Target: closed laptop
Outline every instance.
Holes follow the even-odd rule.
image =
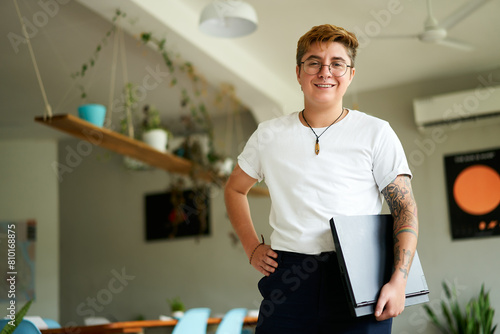
[[[351,305],[353,315],[358,316],[373,314],[380,291],[383,285],[389,281],[392,274],[394,261],[393,226],[393,219],[391,215],[364,215],[362,216],[343,216],[333,217],[330,221],[331,228],[341,271]],[[406,286],[406,306],[422,303],[429,301],[429,291],[417,251],[415,253]]]

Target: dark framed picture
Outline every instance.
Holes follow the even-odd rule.
[[[179,190],[163,193],[145,194],[145,201],[146,241],[166,239],[172,239],[186,237],[206,236],[210,234],[209,210],[210,204],[208,187],[198,191],[190,190]]]
[[[496,236],[500,236],[500,148],[481,151],[448,155],[444,157],[448,200],[448,206],[452,238],[457,239]]]

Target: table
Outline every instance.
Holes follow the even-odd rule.
[[[140,321],[117,322],[101,325],[68,327],[48,329],[42,329],[41,334],[104,334],[127,333],[143,333],[145,328],[166,327],[175,327],[177,320],[146,320]],[[256,325],[258,318],[256,317],[244,317],[244,326],[249,326]],[[209,318],[207,322],[208,325],[218,325],[222,320],[222,318]]]

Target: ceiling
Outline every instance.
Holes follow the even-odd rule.
[[[68,89],[75,84],[69,76],[82,62],[110,26],[109,21],[118,7],[127,13],[127,22],[123,23],[124,30],[136,37],[141,31],[152,31],[155,35],[167,37],[167,45],[193,63],[214,87],[224,81],[233,84],[242,102],[249,107],[258,121],[299,109],[302,103],[301,93],[295,77],[295,51],[297,39],[314,25],[329,23],[341,26],[356,33],[361,43],[356,62],[356,77],[351,87],[351,94],[409,83],[483,71],[500,67],[500,0],[491,0],[449,31],[449,36],[472,45],[475,50],[468,52],[439,45],[426,44],[416,39],[385,39],[380,36],[394,34],[416,34],[422,31],[426,17],[426,2],[422,0],[360,0],[338,1],[316,0],[256,0],[250,1],[255,8],[259,18],[259,26],[256,32],[249,36],[231,39],[220,39],[204,35],[197,28],[199,13],[210,0],[17,0],[22,16],[26,18],[27,28],[50,106],[55,113],[67,113],[78,105],[78,89]],[[41,138],[54,138],[54,131],[34,123],[32,118],[43,114],[45,106],[26,43],[22,42],[22,33],[14,1],[0,1],[0,27],[3,37],[0,41],[0,100],[2,104],[0,115],[0,139]],[[440,21],[472,0],[432,0],[433,15]],[[98,72],[92,88],[99,92],[109,91],[109,81],[100,79]],[[130,62],[134,62],[134,55],[130,55]]]

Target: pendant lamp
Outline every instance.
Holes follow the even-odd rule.
[[[215,0],[204,8],[200,17],[199,28],[202,32],[212,36],[226,38],[240,37],[250,34],[256,30],[258,21],[255,9],[249,4],[240,0]]]

